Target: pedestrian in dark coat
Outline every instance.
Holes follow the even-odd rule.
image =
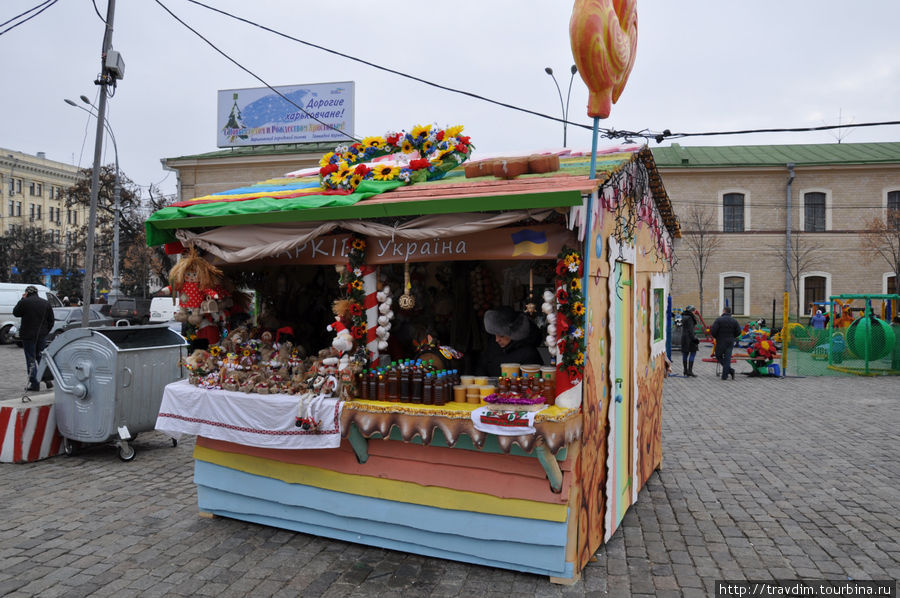
[[[681,328],[681,347],[683,363],[683,371],[685,377],[697,377],[693,372],[693,366],[697,352],[699,348],[699,340],[696,334],[697,318],[694,312],[694,306],[689,305],[684,308],[682,313]]]
[[[482,355],[476,368],[476,374],[500,377],[502,363],[544,364],[536,347],[541,341],[540,332],[527,316],[508,307],[486,311],[484,318],[484,326],[487,333],[494,335],[495,343],[489,343]]]
[[[55,317],[50,303],[39,296],[36,286],[28,285],[22,298],[13,309],[13,315],[20,318],[19,335],[22,344],[28,370],[29,383],[24,390],[35,392],[41,389],[37,378],[37,367],[40,362],[41,355],[46,346],[46,338],[55,322]],[[52,389],[52,382],[46,381],[47,387]]]
[[[726,306],[723,311],[722,315],[715,320],[710,328],[710,334],[715,340],[715,346],[716,358],[722,366],[722,379],[726,380],[730,373],[732,380],[734,380],[735,370],[731,366],[731,358],[735,341],[741,334],[741,327],[735,318],[731,314],[731,308]]]

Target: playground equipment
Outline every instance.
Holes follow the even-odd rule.
[[[876,316],[872,306],[872,301],[882,301],[882,314],[886,303],[900,299],[900,294],[860,294],[858,295],[843,295],[831,297],[833,304],[840,309],[839,316],[836,309],[831,312],[835,314],[830,323],[827,350],[828,368],[843,372],[866,375],[882,375],[887,374],[900,375],[900,336],[888,322]],[[864,311],[860,319],[852,319],[850,305],[854,299],[861,299],[864,303]],[[841,324],[847,322],[845,332],[841,333]]]

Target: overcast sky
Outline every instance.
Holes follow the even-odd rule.
[[[625,91],[602,126],[627,130],[713,131],[900,120],[900,1],[885,0],[851,3],[828,0],[638,0],[639,38],[636,61]],[[553,67],[565,98],[572,59],[568,34],[571,0],[458,0],[454,2],[301,2],[290,0],[206,0],[209,4],[298,38],[437,83],[560,118],[560,97],[544,67]],[[121,169],[142,186],[157,182],[167,194],[175,191],[175,174],[163,171],[159,159],[216,150],[216,90],[263,86],[170,17],[155,0],[118,0],[112,45],[124,56],[126,72],[109,104],[108,118],[117,138]],[[356,85],[356,136],[376,135],[425,123],[463,124],[479,155],[562,147],[562,124],[405,79],[277,36],[181,0],[159,0],[226,53],[272,86],[353,80]],[[31,21],[0,35],[0,116],[0,146],[33,154],[43,151],[50,159],[88,167],[93,159],[94,127],[86,113],[63,103],[84,94],[96,102],[103,25],[90,0],[60,0]],[[827,132],[706,137],[681,140],[686,145],[900,141],[898,125]],[[571,91],[569,121],[589,125],[586,87],[577,74]],[[0,23],[36,5],[41,0],[2,0]],[[569,125],[568,147],[590,149],[590,131]],[[108,0],[95,0],[104,15]],[[104,161],[113,162],[111,147]]]

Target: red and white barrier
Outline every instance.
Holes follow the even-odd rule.
[[[62,438],[57,431],[55,415],[54,397],[52,393],[31,396],[31,401],[23,403],[21,399],[11,399],[0,401],[0,439],[2,443],[0,450],[0,462],[11,463],[20,463],[36,461],[60,454],[62,450]]]
[[[376,328],[378,325],[378,303],[376,298],[377,288],[377,276],[375,268],[365,265],[361,267],[363,274],[363,288],[365,295],[364,306],[367,327],[366,344],[367,351],[372,362],[376,362],[379,355],[378,342],[376,336]]]

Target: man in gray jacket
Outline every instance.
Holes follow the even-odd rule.
[[[731,366],[731,359],[734,346],[736,340],[741,334],[741,328],[738,322],[731,314],[731,308],[726,306],[723,311],[722,315],[715,320],[710,328],[710,334],[715,340],[715,351],[716,357],[722,368],[722,372],[721,376],[722,380],[727,380],[729,374],[734,381],[735,370]]]

